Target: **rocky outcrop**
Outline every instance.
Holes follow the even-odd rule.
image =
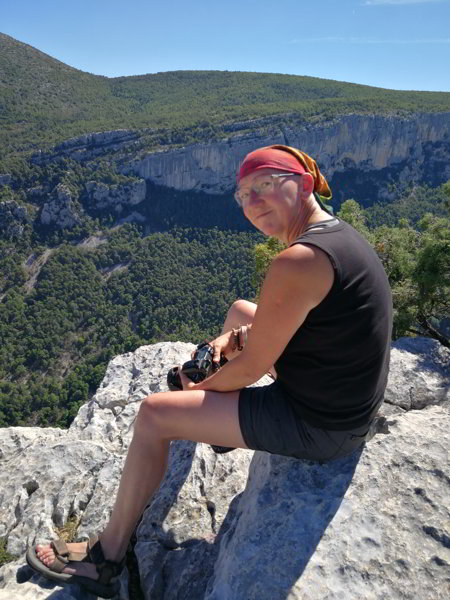
[[[138,560],[143,594],[146,599],[235,600],[358,600],[362,598],[439,600],[447,597],[450,559],[448,523],[449,447],[449,351],[430,339],[402,339],[394,344],[386,402],[382,409],[386,421],[379,420],[374,436],[359,453],[324,465],[238,449],[226,455],[215,455],[207,445],[180,441],[172,444],[167,476],[147,508],[138,530],[135,551]],[[149,393],[165,390],[167,368],[188,358],[192,345],[161,343],[118,357],[110,363],[101,386],[90,403],[82,407],[69,430],[18,428],[0,429],[1,450],[0,493],[0,537],[8,539],[8,550],[21,558],[0,568],[0,599],[87,599],[77,586],[60,589],[32,573],[21,557],[27,544],[56,536],[56,531],[70,516],[79,520],[78,536],[102,529],[108,518],[140,401]],[[126,573],[122,579],[120,600],[128,600]]]
[[[25,224],[30,221],[27,209],[13,200],[7,200],[0,203],[0,237],[2,237],[9,240],[20,237],[23,232]]]
[[[144,200],[146,195],[146,182],[143,179],[125,184],[109,185],[89,180],[86,184],[86,191],[88,195],[88,203],[89,207],[95,210],[101,210],[106,208],[110,209],[114,209],[117,213],[121,212],[124,206],[133,206],[138,204]]]
[[[61,229],[70,229],[81,223],[81,217],[74,204],[74,200],[71,192],[68,187],[63,184],[58,184],[52,193],[52,199],[44,204],[41,213],[40,220],[43,225],[51,225]]]
[[[92,180],[85,183],[85,193],[81,192],[81,199],[83,203],[83,209],[77,198],[67,185],[60,183],[53,190],[47,189],[42,185],[27,189],[27,195],[33,201],[43,205],[40,216],[40,222],[44,225],[50,225],[61,229],[66,228],[70,229],[79,224],[88,217],[91,212],[95,214],[99,211],[112,211],[121,214],[123,210],[141,203],[146,198],[146,183],[143,179],[135,180],[130,178],[127,182],[109,185]],[[128,217],[128,221],[145,220],[141,215]]]
[[[427,338],[403,338],[400,342],[394,343],[394,354],[389,376],[388,384],[385,394],[385,403],[382,409],[386,412],[387,408],[405,411],[422,409],[432,405],[445,403],[450,397],[450,355],[448,349],[434,340]]]
[[[379,174],[378,178],[371,177],[370,182],[377,186],[369,190],[365,187],[365,197],[370,196],[374,200],[389,196],[388,184],[401,182],[414,183],[431,183],[437,185],[450,179],[450,113],[420,114],[407,117],[351,114],[317,124],[293,121],[291,117],[267,119],[240,125],[253,129],[252,133],[237,134],[222,140],[151,153],[122,167],[123,172],[137,175],[160,185],[182,190],[194,190],[220,194],[229,193],[234,188],[236,171],[239,163],[249,151],[262,146],[279,143],[299,147],[316,158],[322,170],[332,184],[341,182],[339,175],[343,173],[364,173],[367,182],[367,174]],[[363,192],[346,180],[345,184],[337,185],[335,191],[359,199]]]
[[[90,133],[66,140],[54,147],[52,151],[48,153],[40,151],[32,156],[32,162],[36,164],[45,164],[62,156],[67,156],[79,160],[84,160],[91,159],[106,153],[114,152],[136,142],[140,137],[140,133],[134,130],[121,129],[109,131]]]

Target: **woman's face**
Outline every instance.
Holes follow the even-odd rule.
[[[270,193],[258,192],[258,188],[263,189],[264,185],[259,185],[269,179],[271,174],[280,174],[280,172],[270,169],[260,169],[241,179],[239,187],[240,191],[248,192],[248,199],[241,205],[245,216],[255,227],[268,236],[274,236],[281,240],[286,241],[294,219],[299,219],[300,209],[299,183],[302,175],[291,175],[284,177],[272,178],[273,188]]]

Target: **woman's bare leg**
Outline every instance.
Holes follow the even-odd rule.
[[[115,505],[109,522],[101,536],[102,545],[106,558],[119,561],[125,553],[128,542],[135,527],[150,498],[159,485],[166,470],[169,445],[171,440],[186,439],[231,447],[246,448],[239,426],[238,407],[239,392],[231,392],[225,393],[197,391],[182,391],[156,394],[148,397],[142,402],[136,422],[133,438],[128,453],[121,479]],[[63,571],[97,578],[95,566],[88,563],[72,563]],[[38,546],[37,555],[47,566],[54,561],[54,553],[50,546]],[[72,551],[84,551],[85,544],[68,545]]]
[[[158,487],[165,473],[170,441],[176,439],[186,439],[237,448],[246,448],[239,426],[238,407],[239,392],[222,393],[197,391],[182,391],[151,395],[142,402],[136,422],[133,438],[130,445],[111,518],[101,536],[102,545],[106,558],[113,560],[120,560],[125,552],[132,533],[151,496]],[[228,331],[241,325],[252,323],[257,305],[244,300],[237,300],[229,310],[222,331]],[[63,571],[97,578],[95,566],[87,563],[72,563]],[[50,546],[37,546],[37,554],[44,564],[50,565],[54,559],[54,553]],[[74,551],[84,551],[86,546],[84,542],[79,544],[69,544],[69,548]]]
[[[222,333],[229,331],[234,328],[238,328],[242,325],[252,324],[257,307],[257,304],[244,300],[235,301],[230,308],[223,326]],[[277,376],[274,365],[269,369],[269,373],[275,380]],[[233,360],[239,353],[238,349],[233,353],[227,355],[228,360]]]
[[[257,307],[257,304],[244,300],[236,300],[228,311],[227,316],[222,329],[222,333],[229,331],[233,328],[236,328],[242,325],[252,324]]]
[[[182,439],[234,447],[246,448],[240,429],[238,413],[238,392],[224,393],[197,391],[187,392],[183,391],[152,395],[142,403],[136,424],[133,440],[128,454],[115,505],[110,521],[102,536],[111,546],[115,546],[118,555],[123,555],[132,532],[150,497],[160,484],[167,466],[169,444],[171,440]],[[136,490],[132,495],[129,490]]]

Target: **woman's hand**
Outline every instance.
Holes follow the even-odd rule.
[[[185,375],[181,370],[181,364],[178,369],[178,372],[182,386],[183,391],[188,391],[194,389],[196,384]]]
[[[236,349],[236,342],[234,339],[235,337],[232,330],[223,334],[208,343],[212,348],[214,352],[213,357],[213,361],[219,363],[222,354],[226,356],[233,353]],[[196,351],[195,349],[191,354],[191,358],[193,359]]]
[[[219,363],[222,353],[226,356],[233,353],[236,349],[236,344],[235,337],[232,330],[231,330],[221,335],[209,343],[212,347],[214,351],[213,361]]]

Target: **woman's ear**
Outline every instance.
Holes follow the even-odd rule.
[[[300,187],[301,187],[301,192],[307,196],[308,196],[313,192],[314,188],[314,180],[313,176],[309,173],[305,173],[302,175]]]

